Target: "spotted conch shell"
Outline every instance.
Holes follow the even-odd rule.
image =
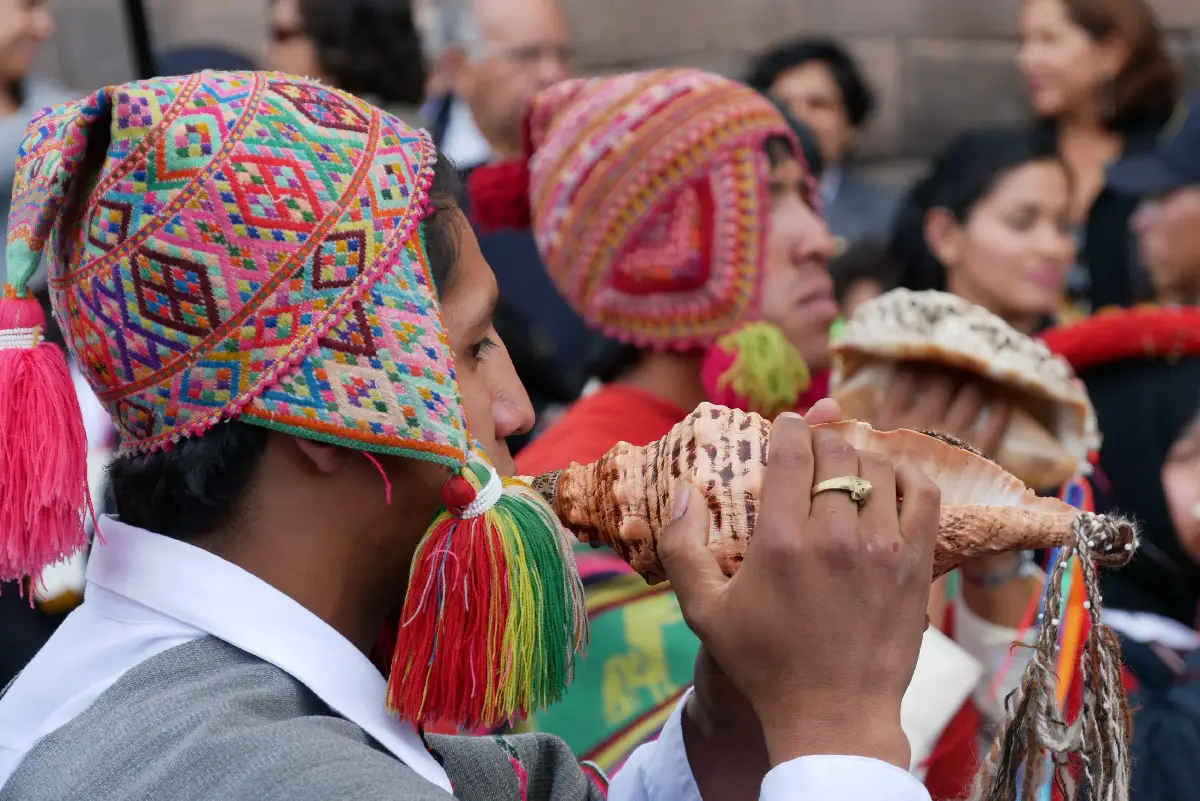
[[[954,295],[933,291],[915,292],[898,288],[861,305],[833,344],[834,364],[830,390],[848,417],[874,420],[899,361],[932,363],[958,369],[987,380],[997,392],[1013,401],[1013,416],[995,460],[1031,487],[1046,489],[1090,472],[1089,453],[1101,444],[1094,411],[1085,389],[1065,360],[1053,355],[1041,342],[1017,332],[997,316]]]
[[[711,523],[709,545],[727,576],[736,573],[754,530],[766,468],[771,424],[759,415],[704,403],[657,442],[640,447],[621,442],[592,465],[577,465],[530,480],[534,487],[551,502],[560,520],[583,542],[612,548],[651,584],[666,580],[657,552],[657,537],[670,520],[674,494],[681,478],[696,484],[707,497]],[[828,424],[856,448],[881,453],[895,463],[917,467],[941,487],[942,504],[934,567],[935,577],[947,573],[968,558],[1001,552],[1058,547],[1075,543],[1074,524],[1081,512],[1058,499],[1039,497],[1015,477],[966,446],[913,431],[880,432],[859,421]],[[1129,522],[1096,517],[1104,522],[1097,546],[1107,553],[1096,557],[1101,563],[1122,562],[1131,554],[1137,535]]]

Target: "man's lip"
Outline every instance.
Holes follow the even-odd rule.
[[[836,317],[839,312],[839,308],[836,301],[832,295],[825,292],[821,292],[802,297],[796,304],[798,308],[804,308],[809,314],[823,313],[827,314],[831,319]]]
[[[1036,270],[1030,273],[1030,277],[1037,285],[1050,288],[1056,287],[1064,282],[1064,278],[1054,270],[1045,269],[1043,270]]]

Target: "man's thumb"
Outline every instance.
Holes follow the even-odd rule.
[[[659,558],[676,594],[685,618],[691,626],[701,625],[706,612],[728,580],[708,547],[710,518],[705,497],[695,485],[685,481],[676,486],[673,511],[673,520],[659,535],[657,549]]]

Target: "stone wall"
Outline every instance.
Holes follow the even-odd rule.
[[[583,70],[606,71],[671,64],[689,64],[739,76],[751,55],[769,43],[810,32],[841,37],[862,61],[880,96],[879,108],[862,149],[865,157],[884,159],[927,156],[957,129],[974,124],[1020,120],[1026,112],[1023,90],[1015,66],[1018,0],[563,0],[578,40]],[[55,0],[53,7],[61,29],[55,43],[44,55],[44,69],[81,89],[128,79],[132,73],[122,0]],[[158,46],[220,41],[252,54],[260,53],[266,28],[265,0],[146,0]],[[1172,48],[1182,59],[1193,87],[1200,89],[1200,0],[1151,0],[1169,31]]]

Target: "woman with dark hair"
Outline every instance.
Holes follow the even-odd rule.
[[[268,67],[287,73],[314,77],[376,103],[407,122],[417,123],[419,107],[424,100],[427,77],[425,61],[410,0],[271,0],[271,41],[267,58]]]
[[[1023,334],[1034,335],[1056,316],[1064,295],[1066,275],[1075,257],[1069,222],[1071,181],[1051,139],[1023,129],[989,128],[965,132],[950,143],[902,202],[888,248],[888,263],[897,285],[912,290],[934,290],[953,293],[997,315]],[[1030,601],[1042,586],[1039,571],[1018,553],[978,559],[960,569],[956,585],[945,578],[935,584],[928,609],[932,622],[980,664],[983,674],[958,712],[941,731],[927,762],[926,784],[937,801],[962,797],[990,726],[1003,717],[1005,697],[1016,687],[1029,650],[1011,651],[1010,645],[1028,635],[1021,629]],[[902,367],[886,394],[873,424],[878,428],[939,428],[967,440],[986,454],[993,454],[1007,426],[1009,405],[987,385],[951,370]],[[984,406],[990,407],[985,424],[973,425]]]
[[[956,294],[993,312],[1024,334],[1033,334],[1057,314],[1064,296],[1066,277],[1074,256],[1069,217],[1071,180],[1051,140],[1036,132],[1000,128],[971,131],[958,137],[943,150],[927,175],[907,193],[894,226],[889,251],[897,285],[914,290],[938,290]]]
[[[819,38],[804,38],[783,44],[761,55],[752,66],[747,81],[749,85],[775,98],[814,133],[824,162],[819,193],[825,218],[832,233],[841,240],[841,249],[865,236],[882,234],[889,224],[895,204],[895,195],[858,177],[846,167],[855,143],[873,113],[875,101],[872,91],[856,62],[843,46],[831,40]]]
[[[1149,298],[1149,286],[1132,244],[1128,223],[1140,199],[1114,192],[1106,185],[1105,166],[1120,156],[1153,150],[1179,99],[1180,77],[1166,50],[1158,20],[1146,0],[1023,0],[1020,17],[1022,43],[1018,61],[1034,111],[1045,130],[1053,136],[1074,178],[1072,219],[1080,231],[1080,268],[1072,278],[1072,291],[1086,311],[1112,305],[1127,306]]]

